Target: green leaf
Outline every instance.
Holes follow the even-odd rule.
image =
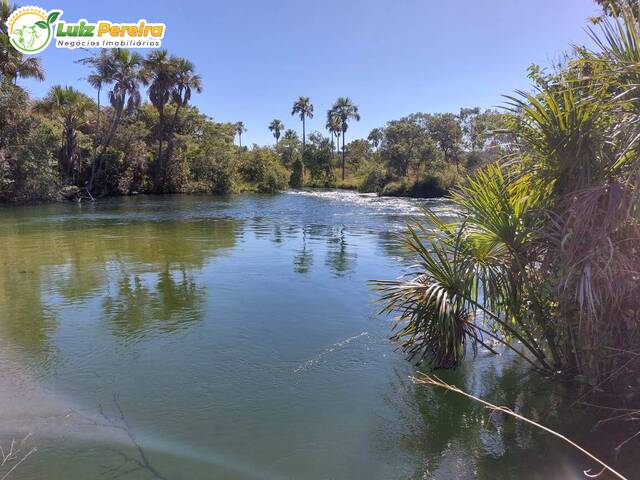
[[[52,12],[48,15],[47,22],[49,24],[53,24],[57,19],[60,15],[61,12],[59,11],[56,11]]]
[[[46,29],[48,28],[48,24],[46,22],[42,21],[37,21],[35,25],[41,28]]]

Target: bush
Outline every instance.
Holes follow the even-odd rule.
[[[267,171],[261,181],[257,183],[256,187],[258,192],[263,193],[273,193],[287,189],[289,180],[289,174],[285,167],[279,163],[274,163]]]
[[[286,189],[289,182],[289,175],[287,170],[281,163],[278,157],[271,149],[267,148],[254,146],[251,150],[240,152],[240,161],[239,170],[243,180],[256,191],[263,193],[272,193],[277,191]]]
[[[442,182],[440,177],[432,175],[428,175],[415,181],[409,188],[407,192],[408,196],[424,198],[430,198],[441,197],[447,194],[447,190],[443,187]]]
[[[387,179],[387,175],[385,170],[381,165],[375,164],[369,164],[364,170],[364,177],[360,182],[358,186],[358,191],[365,193],[380,193],[383,189]]]
[[[310,142],[303,153],[303,161],[309,172],[310,176],[309,186],[321,188],[329,188],[335,186],[335,178],[332,166],[332,154],[331,145],[328,139],[320,137],[314,139],[312,134]]]
[[[401,181],[391,182],[384,186],[384,187],[380,193],[381,196],[389,196],[394,197],[407,196],[407,190],[408,188],[406,179]]]
[[[448,193],[448,189],[443,184],[441,177],[434,175],[427,175],[412,182],[405,179],[385,185],[380,194],[382,196],[387,196],[398,197],[402,196],[420,198],[435,198],[444,196]]]
[[[299,154],[296,153],[295,159],[292,164],[292,171],[290,176],[289,183],[290,187],[295,188],[301,188],[303,184],[303,165]]]
[[[60,184],[57,169],[57,161],[51,154],[56,150],[58,143],[56,132],[48,122],[35,121],[31,126],[27,135],[20,146],[7,152],[0,160],[0,201],[17,202],[33,202],[54,200],[60,197]]]

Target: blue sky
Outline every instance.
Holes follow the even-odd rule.
[[[63,19],[71,22],[84,17],[90,21],[136,22],[139,18],[168,24],[163,45],[173,53],[192,59],[204,81],[205,91],[192,99],[203,112],[220,121],[243,121],[248,129],[242,143],[270,144],[273,140],[267,126],[273,118],[280,118],[286,126],[301,131],[300,121],[290,115],[292,103],[300,95],[310,96],[317,115],[308,124],[308,131],[324,129],[326,111],[338,96],[350,96],[359,107],[362,120],[350,128],[347,140],[367,135],[371,128],[413,112],[433,112],[456,111],[462,106],[490,107],[502,104],[501,95],[527,86],[526,69],[532,62],[547,65],[573,44],[587,44],[587,18],[597,12],[597,6],[589,0],[326,0],[321,2],[304,0],[212,0],[182,1],[118,0],[95,2],[35,0],[31,3],[47,9],[59,8],[64,11]],[[45,83],[21,82],[36,96],[42,96],[52,84],[69,84],[95,95],[83,79],[88,69],[73,62],[87,52],[56,49],[52,44],[41,56],[47,71]]]

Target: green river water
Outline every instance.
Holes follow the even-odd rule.
[[[0,208],[0,445],[31,434],[25,443],[38,449],[10,475],[12,479],[316,479],[583,478],[581,471],[594,466],[583,458],[570,455],[558,442],[500,415],[490,419],[482,408],[452,394],[418,388],[408,380],[415,368],[389,341],[390,319],[378,317],[367,280],[396,278],[412,264],[397,245],[397,235],[425,203],[445,218],[455,215],[444,200],[385,199],[348,192],[322,192],[292,192],[271,196],[248,195],[220,198],[204,196],[167,196],[119,198],[92,203]],[[560,399],[508,355],[495,356],[482,351],[458,370],[443,373],[445,378],[475,393],[582,436],[580,418],[558,417]]]

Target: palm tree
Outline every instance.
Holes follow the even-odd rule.
[[[167,165],[171,161],[171,157],[173,153],[174,134],[179,118],[180,108],[187,107],[193,91],[200,93],[202,90],[202,80],[199,74],[195,74],[195,67],[193,63],[186,59],[182,58],[174,59],[175,77],[175,83],[171,95],[171,102],[176,106],[170,129],[167,152]]]
[[[0,6],[0,34],[8,35],[8,28],[7,21],[10,15],[17,9],[17,5],[10,5],[8,0],[4,0]]]
[[[108,54],[110,58],[97,59],[101,66],[99,71],[98,64],[94,63],[96,70],[89,78],[90,84],[93,80],[95,86],[101,81],[101,85],[112,84],[112,88],[108,94],[109,101],[114,111],[112,120],[100,153],[93,161],[91,174],[88,184],[87,189],[91,194],[96,174],[102,169],[102,158],[107,149],[111,144],[124,113],[130,113],[141,104],[140,89],[142,57],[138,54],[124,49],[114,49]],[[102,76],[102,80],[98,79]]]
[[[0,75],[3,81],[16,84],[18,78],[33,78],[43,82],[45,76],[43,67],[39,58],[33,57],[26,58],[11,45],[9,39],[8,34],[7,21],[9,17],[17,8],[15,5],[11,5],[5,0],[0,6]]]
[[[240,121],[235,123],[235,131],[238,136],[239,142],[239,146],[242,147],[242,143],[241,138],[243,133],[247,131],[242,121]]]
[[[157,134],[158,138],[158,143],[156,183],[164,176],[164,166],[162,156],[162,147],[165,125],[165,107],[170,101],[175,84],[176,77],[175,72],[176,63],[175,58],[170,56],[167,50],[162,49],[149,53],[143,62],[143,81],[148,87],[149,99],[158,112],[159,117]]]
[[[358,121],[360,120],[360,116],[358,112],[358,107],[347,97],[339,97],[332,107],[332,109],[340,120],[342,136],[342,181],[345,177],[345,138],[348,127],[348,122],[352,119]]]
[[[78,63],[94,67],[92,71],[87,78],[89,84],[97,90],[96,126],[94,134],[92,169],[95,173],[94,169],[97,153],[98,138],[101,130],[100,126],[101,114],[101,91],[103,87],[112,83],[114,74],[116,69],[115,56],[113,52],[108,50],[101,50],[100,53],[79,60]]]
[[[334,110],[331,109],[327,111],[327,119],[326,126],[327,130],[331,133],[332,151],[333,156],[334,137],[337,139],[336,152],[339,148],[339,140],[341,129],[341,121]]]
[[[46,97],[35,104],[35,111],[49,116],[62,125],[62,145],[60,152],[61,168],[75,183],[80,172],[81,165],[78,153],[77,136],[76,131],[89,123],[89,113],[93,107],[93,103],[90,98],[72,87],[63,87],[58,85],[51,88]]]
[[[272,132],[276,140],[276,144],[277,146],[282,131],[283,131],[285,127],[283,123],[278,119],[274,119],[270,124],[268,128]]]
[[[313,118],[313,114],[314,108],[310,101],[309,97],[304,96],[300,96],[296,101],[293,106],[291,114],[292,115],[300,114],[299,115],[302,122],[303,132],[303,152],[306,145],[306,131],[305,118]]]
[[[140,83],[143,79],[141,67],[143,63],[143,59],[139,54],[130,52],[129,50],[118,49],[113,51],[115,65],[113,75],[113,87],[109,94],[109,100],[111,105],[115,111],[114,119],[105,146],[109,146],[124,112],[130,113],[141,104],[141,97],[139,88]]]
[[[299,139],[297,133],[292,129],[287,129],[284,133],[283,139],[288,141],[290,142],[294,142],[298,141],[299,143]]]
[[[21,54],[15,50],[7,55],[4,54],[5,50],[4,47],[1,47],[2,53],[0,55],[0,71],[3,78],[7,81],[17,85],[17,78],[32,78],[42,82],[45,78],[44,68],[39,58],[32,57],[26,58]],[[10,52],[12,47],[7,50]]]
[[[382,129],[380,128],[376,128],[372,129],[368,136],[368,141],[370,142],[377,152],[379,147],[381,144],[384,138],[384,133]]]

